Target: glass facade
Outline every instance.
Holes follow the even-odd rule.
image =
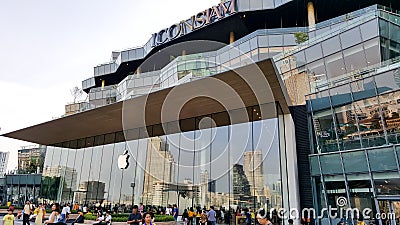
[[[288,199],[288,192],[284,187],[288,182],[287,177],[283,172],[282,163],[285,147],[280,146],[279,137],[279,126],[278,117],[262,121],[258,107],[250,107],[246,109],[252,122],[229,125],[229,113],[220,113],[139,129],[70,141],[52,147],[48,147],[42,180],[41,198],[49,202],[76,202],[90,206],[99,203],[108,208],[116,208],[123,210],[141,202],[145,205],[165,206],[169,204],[178,204],[181,213],[188,207],[208,207],[212,205],[221,210],[229,210],[233,213],[236,209],[245,207],[255,209],[262,207],[281,209],[285,204],[284,198]],[[125,161],[124,155],[125,151],[129,156],[127,169],[119,169]],[[230,218],[233,224],[234,218]]]
[[[392,224],[396,224],[396,218],[379,218],[373,216],[378,214],[398,212],[400,208],[398,204],[399,177],[400,173],[398,151],[399,146],[398,131],[398,105],[400,101],[400,88],[398,80],[400,63],[397,44],[399,40],[396,35],[400,34],[399,14],[378,10],[374,18],[366,19],[358,25],[343,29],[335,36],[316,44],[318,50],[305,50],[304,54],[307,62],[305,66],[307,71],[313,71],[311,79],[309,74],[310,92],[305,97],[308,110],[311,145],[310,165],[314,197],[314,204],[319,210],[329,207],[366,209],[373,209],[369,221],[378,224],[383,224],[387,221]],[[320,224],[336,224],[341,218],[332,218],[327,215],[323,215],[315,221]],[[308,63],[308,51],[314,55],[321,50],[323,54],[315,58],[313,62]],[[338,201],[341,197],[347,200],[345,206],[339,206]],[[353,221],[349,217],[349,223],[356,223],[356,217]]]

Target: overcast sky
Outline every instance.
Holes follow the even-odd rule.
[[[69,90],[75,86],[81,87],[81,81],[93,76],[93,67],[101,63],[109,62],[112,51],[144,45],[151,36],[151,34],[189,17],[220,2],[219,0],[101,0],[34,0],[4,0],[0,8],[0,94],[1,98],[0,115],[0,133],[5,133],[50,120],[63,114],[65,104],[73,100]],[[9,151],[11,154],[8,166],[8,170],[14,169],[17,165],[17,150],[21,147],[31,143],[0,137],[0,151]]]

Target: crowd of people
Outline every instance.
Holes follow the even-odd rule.
[[[263,209],[256,211],[238,207],[235,211],[231,208],[227,210],[222,207],[216,210],[213,205],[207,209],[204,207],[191,207],[184,209],[182,215],[176,204],[170,205],[164,208],[160,206],[144,206],[141,202],[140,205],[135,205],[129,208],[131,211],[126,222],[129,225],[154,225],[154,214],[168,215],[172,216],[174,220],[184,225],[210,225],[238,223],[237,218],[243,219],[239,224],[254,225],[266,225],[281,224],[282,220],[279,217],[276,211],[269,212]],[[110,207],[106,208],[101,205],[94,205],[90,207],[76,203],[73,206],[72,210],[77,211],[78,216],[70,219],[71,207],[69,203],[63,204],[55,203],[50,205],[42,204],[35,205],[30,203],[30,201],[26,201],[26,203],[21,211],[19,211],[17,217],[23,220],[23,225],[30,225],[30,221],[35,220],[35,225],[62,225],[80,223],[84,223],[85,214],[89,214],[96,215],[96,220],[93,224],[100,225],[111,225],[113,213],[120,213],[113,210],[119,210]],[[7,215],[3,216],[3,225],[14,225],[14,214],[13,216],[14,207],[10,204]],[[301,219],[301,225],[310,225],[310,219]],[[48,215],[48,218],[45,218],[46,212],[46,207],[49,209],[51,205],[51,211]],[[287,222],[292,225],[294,220],[290,219]],[[361,220],[357,225],[364,225]],[[337,225],[344,225],[343,221]]]

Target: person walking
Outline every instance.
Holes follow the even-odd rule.
[[[27,201],[26,202],[26,203],[24,207],[23,220],[23,225],[29,225],[29,218],[31,214],[32,207],[29,200]]]
[[[208,216],[208,220],[210,225],[216,225],[216,212],[214,210],[214,206],[210,206],[210,209],[207,215]]]
[[[135,205],[134,204],[132,212],[129,216],[127,222],[127,224],[135,225],[139,225],[139,224],[142,220],[142,216],[138,211],[138,207],[139,206]]]

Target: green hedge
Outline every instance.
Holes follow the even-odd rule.
[[[115,222],[126,222],[128,219],[129,214],[112,214],[112,221]],[[172,221],[174,220],[173,216],[167,215],[155,215],[155,222],[165,222]],[[96,214],[85,214],[85,216],[84,216],[86,220],[96,220]]]

